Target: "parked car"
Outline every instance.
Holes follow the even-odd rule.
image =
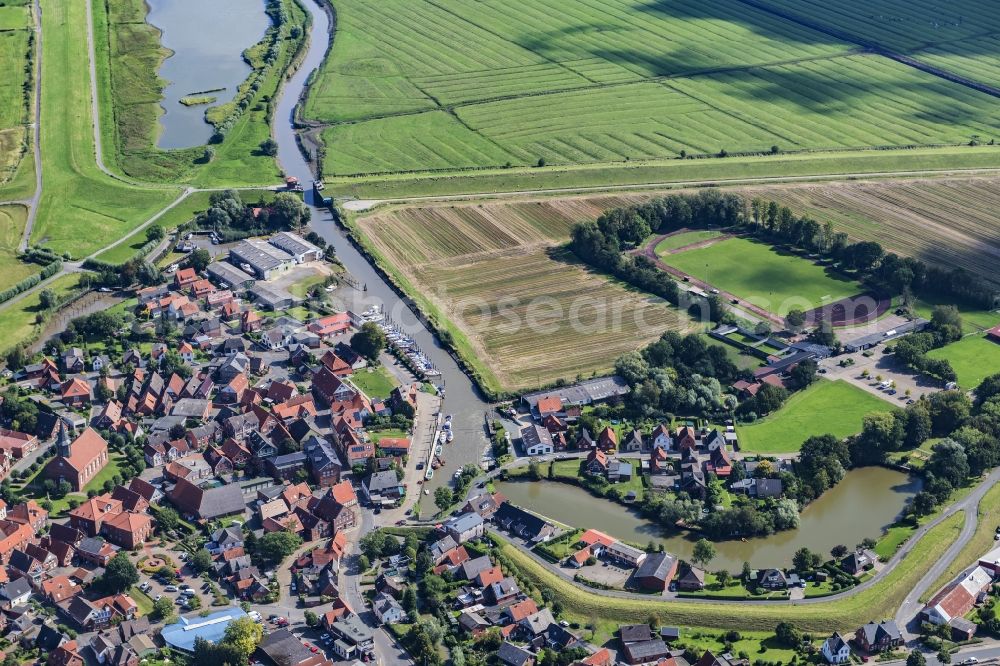
[[[173,585],[167,585],[164,589],[164,591],[169,592],[177,592],[179,588],[177,586]]]

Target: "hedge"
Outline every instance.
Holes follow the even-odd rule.
[[[56,260],[43,268],[41,272],[27,277],[16,284],[0,293],[0,303],[5,302],[26,291],[34,287],[44,280],[54,275],[62,269],[62,261]]]

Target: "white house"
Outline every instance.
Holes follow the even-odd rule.
[[[838,633],[834,633],[832,636],[825,640],[822,646],[821,651],[823,656],[829,664],[842,664],[849,661],[851,651],[849,646],[842,636]]]
[[[650,438],[651,446],[653,448],[659,448],[665,450],[671,450],[673,446],[673,440],[667,426],[663,424],[659,424],[653,431]]]
[[[547,455],[553,453],[554,448],[551,436],[548,430],[538,425],[530,425],[521,429],[520,432],[523,446],[528,456],[536,456]]]
[[[374,599],[373,608],[374,613],[381,624],[396,624],[405,621],[407,616],[406,612],[393,597],[383,591]]]

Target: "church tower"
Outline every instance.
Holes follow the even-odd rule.
[[[68,459],[71,455],[71,442],[66,429],[65,421],[61,418],[59,420],[59,430],[56,442],[56,451],[57,455]]]

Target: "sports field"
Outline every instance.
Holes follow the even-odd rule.
[[[928,357],[948,359],[958,376],[958,383],[963,389],[971,390],[977,387],[986,377],[1000,372],[1000,343],[991,340],[982,335],[973,335],[943,347],[929,351]]]
[[[771,312],[783,316],[792,308],[801,308],[805,311],[858,294],[862,289],[856,282],[838,276],[799,256],[780,252],[765,244],[742,238],[730,238],[709,246],[680,252],[670,255],[664,259],[666,263],[721,290],[735,295]]]
[[[663,256],[671,251],[696,243],[713,239],[722,235],[720,231],[706,230],[689,231],[676,234],[669,236],[658,243],[655,248],[657,255]]]
[[[329,125],[322,135],[327,145],[325,172],[327,176],[486,167],[619,162],[674,157],[682,153],[705,155],[801,150],[963,144],[973,136],[992,137],[1000,128],[990,95],[904,63],[861,50],[882,39],[895,47],[899,31],[918,36],[903,46],[915,52],[943,33],[968,35],[968,23],[954,30],[930,30],[919,21],[960,14],[929,5],[902,9],[888,0],[845,11],[812,2],[759,8],[736,0],[635,3],[625,0],[586,0],[569,9],[560,0],[387,0],[378,3],[345,0],[337,4],[337,34],[331,53],[315,80],[304,110],[307,117]],[[960,67],[972,49],[939,44],[945,64],[990,79],[990,68]],[[871,18],[881,10],[888,16],[904,13],[903,26]],[[855,35],[849,29],[875,24],[872,34]],[[971,13],[976,14],[971,0],[962,0]]]
[[[357,219],[363,242],[383,259],[382,263],[439,326],[450,331],[462,355],[487,387],[498,392],[533,387],[609,370],[619,354],[638,348],[667,330],[692,330],[691,320],[661,300],[629,289],[587,269],[558,245],[566,241],[572,224],[632,199],[610,196],[515,203],[454,204],[392,209]]]
[[[892,408],[883,400],[842,380],[831,381],[820,379],[804,390],[794,393],[780,410],[750,425],[736,426],[741,450],[762,453],[782,453],[798,451],[805,440],[812,436],[832,434],[840,438],[860,432],[864,415],[877,411],[887,411]]]

